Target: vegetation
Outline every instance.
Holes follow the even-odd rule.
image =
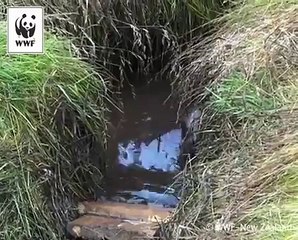
[[[43,5],[47,14],[46,23],[48,32],[46,40],[46,55],[30,56],[24,55],[12,56],[6,55],[6,35],[4,25],[1,25],[0,48],[1,65],[0,72],[0,117],[1,155],[0,159],[1,179],[0,208],[0,239],[62,239],[65,222],[74,217],[73,205],[76,200],[93,197],[95,184],[100,184],[101,174],[98,169],[103,169],[98,159],[92,157],[103,154],[96,145],[104,147],[106,127],[105,122],[107,96],[111,73],[123,80],[130,71],[138,71],[139,67],[148,72],[153,66],[154,59],[165,53],[178,50],[180,42],[190,39],[194,29],[214,17],[221,6],[221,1],[192,1],[186,2],[173,0],[167,1],[88,1],[84,3],[77,1],[14,0],[0,3],[1,12],[5,12],[6,5]],[[89,62],[96,63],[97,73],[81,60],[72,56],[88,57]],[[67,41],[57,35],[68,37],[72,41]]]
[[[62,233],[61,229],[66,220],[74,214],[73,210],[69,209],[77,198],[92,197],[95,183],[99,184],[101,176],[97,169],[99,159],[92,159],[91,153],[87,152],[89,146],[92,142],[103,147],[105,136],[105,103],[107,99],[107,89],[105,80],[85,63],[77,58],[72,57],[69,41],[47,34],[45,55],[20,55],[10,56],[6,54],[6,31],[5,24],[2,21],[0,31],[0,99],[1,103],[0,108],[0,170],[0,239],[62,239]],[[81,139],[82,135],[88,139]]]
[[[108,0],[99,0],[82,2],[78,0],[74,0],[70,2],[66,0],[13,0],[12,3],[18,5],[24,4],[45,6],[45,11],[50,14],[47,19],[47,25],[56,30],[54,31],[76,38],[76,47],[78,51],[88,57],[90,61],[108,69],[122,81],[129,80],[129,76],[130,72],[149,73],[154,68],[159,71],[160,61],[164,63],[169,58],[180,51],[179,44],[191,39],[197,33],[195,29],[200,27],[218,15],[224,3],[224,0],[193,0],[189,1],[171,0],[147,0],[143,1],[133,0],[128,1]]]
[[[184,236],[188,239],[296,239],[298,234],[297,223],[297,169],[298,157],[297,138],[298,128],[295,119],[297,115],[296,104],[298,100],[297,55],[298,38],[295,28],[298,17],[297,6],[294,1],[246,1],[225,16],[220,22],[220,29],[211,37],[197,41],[174,61],[172,71],[176,77],[174,83],[184,106],[191,101],[195,105],[204,105],[204,116],[199,133],[201,141],[198,143],[197,156],[189,162],[189,170],[184,175],[185,197],[176,213],[177,224],[170,224],[170,230],[174,232],[172,238]]]
[[[297,48],[298,44],[297,27],[298,12],[295,0],[285,1],[280,0],[236,1],[225,15],[216,19],[227,1],[194,0],[190,1],[165,0],[143,1],[77,1],[13,0],[13,4],[42,5],[46,7],[48,32],[46,43],[46,56],[6,56],[6,38],[3,24],[0,30],[0,138],[0,239],[63,239],[62,225],[76,213],[72,209],[77,198],[85,198],[92,195],[93,188],[101,179],[99,159],[93,159],[92,155],[101,155],[89,143],[103,147],[105,142],[107,103],[111,72],[121,80],[128,80],[127,73],[137,71],[149,73],[155,67],[172,59],[162,70],[172,79],[173,92],[181,102],[181,111],[190,106],[199,106],[204,112],[199,126],[196,158],[190,159],[186,169],[178,180],[182,185],[182,200],[171,223],[162,226],[162,234],[169,239],[297,239],[297,194],[298,132],[296,103],[298,99]],[[89,61],[96,64],[96,72],[74,54],[79,57],[87,56]],[[55,35],[62,35],[72,39],[68,41]]]

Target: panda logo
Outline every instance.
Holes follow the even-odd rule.
[[[20,19],[20,17],[16,19],[15,24],[15,28],[17,35],[21,36],[25,38],[33,37],[34,33],[35,33],[36,25],[35,21],[36,17],[35,15],[31,15],[31,17],[27,17],[26,13],[25,15],[24,13]]]

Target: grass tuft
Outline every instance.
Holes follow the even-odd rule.
[[[0,173],[1,185],[0,202],[1,224],[0,235],[7,239],[62,239],[64,222],[73,217],[73,210],[74,202],[81,198],[93,197],[95,185],[100,184],[102,175],[99,169],[103,169],[103,160],[106,129],[106,103],[108,99],[107,81],[104,74],[98,74],[86,63],[82,60],[74,57],[68,40],[46,33],[45,55],[15,55],[11,56],[6,54],[6,25],[2,22],[0,26],[0,111],[1,127],[0,136],[1,140]]]

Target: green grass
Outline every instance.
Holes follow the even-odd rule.
[[[43,120],[41,114],[46,114],[48,110],[54,110],[63,101],[67,103],[73,110],[79,112],[82,121],[90,126],[93,124],[92,129],[100,134],[102,127],[103,117],[94,111],[102,107],[103,102],[100,94],[104,94],[106,90],[104,81],[101,76],[89,70],[86,64],[78,59],[73,58],[71,55],[68,42],[62,39],[60,40],[52,36],[47,38],[46,44],[45,55],[32,56],[26,55],[22,55],[10,56],[6,54],[6,36],[3,24],[1,30],[2,32],[0,40],[1,47],[0,51],[1,59],[1,69],[0,73],[1,81],[0,89],[2,106],[2,121],[9,125],[6,128],[11,129],[16,126],[23,127],[13,121],[23,122],[23,125],[32,130],[36,130]],[[39,122],[32,122],[37,118],[29,118],[33,112],[29,112],[29,110],[39,111],[37,114]],[[95,116],[98,118],[98,124],[90,118]],[[52,109],[43,109],[45,103],[49,105],[45,107],[52,107]],[[15,133],[20,133],[19,128]],[[95,95],[99,95],[98,99]],[[92,102],[91,99],[96,101]]]
[[[247,80],[242,73],[235,73],[226,79],[225,79],[214,88],[214,90],[210,90],[211,94],[210,102],[212,102],[214,109],[219,112],[227,114],[236,115],[239,117],[243,117],[254,116],[259,115],[277,110],[282,107],[283,103],[279,96],[270,85],[270,80],[267,79],[267,76],[262,76],[262,79],[256,79],[253,81]]]
[[[105,141],[106,123],[105,119],[107,96],[108,92],[104,75],[97,73],[85,62],[73,56],[69,40],[46,33],[45,50],[45,55],[6,55],[6,28],[3,21],[0,26],[0,141],[1,145],[0,164],[0,239],[62,239],[64,222],[73,216],[74,212],[72,208],[76,199],[93,196],[93,189],[96,184],[100,184],[101,176],[99,169],[101,165],[99,155],[103,154],[103,149]],[[98,152],[95,157],[90,154],[92,142]],[[45,176],[46,169],[51,172],[51,176]]]
[[[38,153],[32,154],[24,153],[23,146],[17,145],[6,142],[1,142],[0,173],[0,179],[1,183],[0,188],[0,227],[1,225],[0,236],[1,239],[10,239],[14,240],[21,239],[60,239],[59,234],[55,228],[56,226],[55,219],[48,204],[49,200],[44,193],[42,180],[38,176],[37,168],[33,165],[39,163],[42,157]]]
[[[257,116],[273,114],[284,108],[286,108],[293,104],[298,98],[297,89],[298,85],[294,78],[284,83],[279,82],[271,78],[269,73],[265,71],[254,74],[254,77],[249,79],[241,72],[235,72],[229,75],[229,77],[214,85],[208,90],[211,94],[210,101],[215,111],[225,114],[237,116],[239,118],[253,118]]]

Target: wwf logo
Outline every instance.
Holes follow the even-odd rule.
[[[36,17],[35,15],[31,15],[31,17],[27,17],[27,15],[23,13],[22,17],[17,18],[15,22],[15,30],[17,34],[18,35],[24,37],[22,38],[26,38],[33,37],[35,32],[36,27],[36,23],[35,22]]]

